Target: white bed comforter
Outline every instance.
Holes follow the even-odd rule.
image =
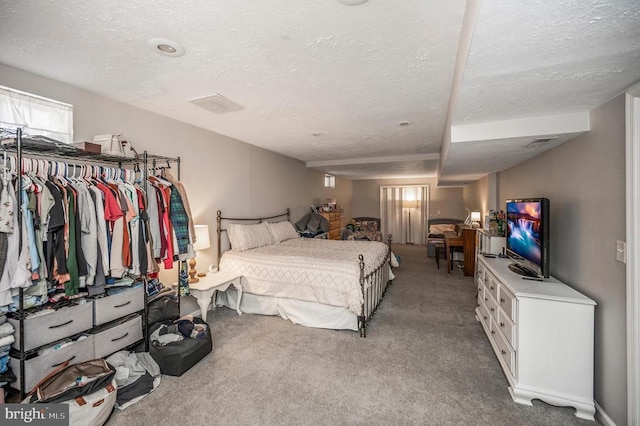
[[[387,254],[388,248],[384,243],[365,241],[342,241],[302,238],[298,238],[271,245],[240,252],[232,250],[225,252],[221,258],[220,269],[234,271],[242,276],[243,291],[254,294],[317,302],[334,306],[346,307],[356,315],[360,315],[363,298],[359,281],[360,273],[358,255],[363,254],[366,275],[379,266]]]

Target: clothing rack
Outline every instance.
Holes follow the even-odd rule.
[[[40,158],[64,159],[68,169],[68,160],[82,164],[87,163],[117,164],[117,169],[123,169],[124,164],[138,169],[142,162],[142,170],[143,182],[147,182],[149,175],[149,163],[156,169],[157,164],[165,163],[168,168],[173,163],[177,163],[177,178],[180,179],[180,169],[181,161],[180,157],[169,157],[149,154],[146,150],[140,155],[133,157],[124,157],[109,155],[88,153],[75,147],[47,138],[24,136],[22,128],[17,128],[14,136],[4,131],[0,133],[0,141],[5,159],[7,152],[15,152],[19,185],[16,196],[18,208],[18,227],[19,253],[22,252],[22,192],[23,159],[29,156],[36,156]],[[26,357],[24,323],[26,315],[24,307],[24,288],[20,286],[18,309],[19,328],[18,332],[20,338],[19,351],[20,385],[20,401],[25,398],[25,363]],[[146,274],[142,274],[144,285],[144,298],[143,335],[145,351],[149,350],[147,281]],[[177,294],[178,309],[180,313],[180,285],[178,285]],[[179,273],[186,268],[186,261],[180,261]]]

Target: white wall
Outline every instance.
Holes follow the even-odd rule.
[[[74,141],[91,141],[96,134],[121,133],[140,152],[147,149],[150,153],[173,157],[181,156],[181,180],[186,187],[195,223],[209,225],[212,247],[198,254],[198,263],[200,271],[216,260],[216,211],[220,209],[226,215],[241,217],[263,216],[280,213],[288,207],[292,209],[292,222],[308,212],[313,201],[336,197],[347,215],[351,214],[351,181],[336,178],[336,189],[324,189],[324,173],[308,168],[300,161],[274,153],[222,135],[133,107],[84,90],[0,64],[0,85],[9,87],[69,103],[74,105]],[[160,274],[164,284],[176,281],[176,270]]]
[[[626,281],[625,264],[616,261],[616,240],[625,240],[625,103],[622,95],[591,111],[591,131],[533,159],[498,174],[498,197],[503,206],[507,198],[549,197],[551,210],[550,244],[551,274],[595,300],[597,304],[595,311],[595,399],[617,425],[627,425],[626,358]]]

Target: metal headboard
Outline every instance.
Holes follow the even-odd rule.
[[[288,222],[290,219],[290,208],[287,208],[285,213],[275,215],[266,217],[250,218],[243,218],[223,217],[220,209],[217,212],[217,264],[219,266],[222,253],[221,248],[222,250],[222,232],[226,232],[228,230],[226,228],[222,228],[222,221],[224,220],[232,222],[254,222],[261,223],[268,220],[273,219],[280,218],[286,216]]]

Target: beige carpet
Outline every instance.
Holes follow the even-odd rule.
[[[576,419],[573,409],[554,407],[536,400],[533,407],[514,403],[509,396],[507,382],[474,314],[475,290],[472,277],[464,277],[458,268],[448,277],[445,264],[437,271],[434,258],[427,258],[424,246],[393,245],[394,252],[402,257],[400,268],[394,269],[396,278],[368,329],[368,337],[362,340],[356,332],[313,329],[295,325],[281,318],[246,314],[239,316],[231,309],[219,308],[210,314],[208,320],[214,335],[214,351],[181,377],[164,376],[159,388],[137,404],[123,411],[116,411],[109,422],[109,426],[162,425],[510,425],[591,425],[596,423]]]

